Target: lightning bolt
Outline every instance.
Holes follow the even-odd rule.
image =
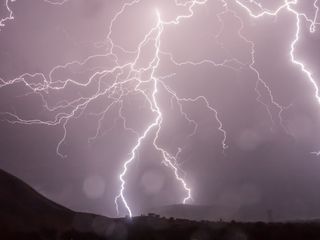
[[[9,3],[9,2],[13,2],[16,0],[6,0],[5,3],[5,7],[8,13],[9,13],[8,16],[1,19],[0,20],[0,30],[1,32],[1,28],[5,27],[6,22],[10,20],[13,20],[14,19],[14,15]]]
[[[0,19],[0,30],[6,26],[6,22],[9,21],[14,20],[14,13],[11,7],[10,8],[10,3],[13,3],[17,1],[15,0],[5,0],[5,2],[4,4],[6,9],[8,13],[8,16]],[[70,0],[42,0],[45,2],[52,5],[63,5]]]
[[[258,19],[266,16],[277,17],[281,11],[286,10],[292,14],[295,18],[296,31],[293,39],[290,45],[290,61],[295,65],[299,67],[301,71],[305,76],[308,81],[310,82],[314,89],[314,97],[320,105],[319,88],[316,81],[313,76],[312,72],[308,68],[302,61],[298,59],[295,53],[296,51],[296,47],[300,39],[301,31],[301,23],[303,18],[309,25],[309,32],[313,34],[316,30],[316,27],[320,24],[317,21],[319,10],[318,4],[318,0],[314,0],[313,5],[315,10],[315,14],[313,18],[309,18],[305,13],[302,13],[294,9],[294,6],[298,4],[298,0],[285,0],[283,4],[273,11],[268,9],[263,8],[261,4],[253,0],[249,2],[259,7],[261,11],[257,14],[253,13],[253,10],[249,7],[242,1],[236,0],[236,3],[246,11],[251,18]],[[284,110],[283,107],[276,103],[276,105],[280,108],[279,117]],[[320,155],[320,151],[318,152],[311,152],[311,154],[315,154],[319,156]]]
[[[258,102],[264,106],[273,125],[275,121],[273,108],[277,109],[277,118],[281,126],[286,129],[281,115],[287,108],[276,101],[271,89],[261,75],[256,66],[255,57],[255,44],[243,34],[244,22],[233,7],[233,3],[248,13],[251,18],[258,19],[264,17],[277,17],[280,12],[286,10],[295,16],[296,32],[290,46],[290,61],[300,68],[314,88],[314,96],[320,104],[319,90],[316,81],[307,66],[296,57],[295,50],[301,34],[301,22],[303,18],[309,25],[309,32],[314,33],[319,25],[317,21],[319,9],[317,0],[312,3],[316,13],[312,19],[305,14],[298,11],[294,8],[298,0],[286,0],[274,10],[265,9],[259,2],[252,0],[248,1],[232,0],[218,0],[222,5],[224,10],[217,15],[222,30],[214,37],[223,49],[225,46],[219,39],[224,26],[222,15],[231,13],[240,23],[238,35],[250,48],[250,61],[244,62],[232,56],[221,62],[216,62],[210,59],[204,59],[200,61],[189,59],[179,62],[172,53],[163,51],[161,47],[161,41],[165,27],[179,25],[181,21],[186,21],[193,17],[197,7],[205,7],[209,0],[198,0],[174,1],[175,5],[186,9],[186,13],[169,20],[162,19],[160,11],[155,10],[156,22],[146,34],[135,50],[129,50],[115,43],[112,37],[114,26],[118,19],[130,8],[142,2],[142,0],[135,0],[124,3],[111,20],[104,44],[109,46],[105,53],[92,55],[81,61],[74,61],[56,66],[47,74],[41,73],[24,73],[14,79],[8,80],[0,78],[0,89],[21,84],[28,89],[25,96],[34,95],[38,96],[44,109],[52,115],[50,120],[36,118],[32,119],[25,118],[14,112],[4,112],[0,113],[4,120],[13,124],[36,125],[42,125],[51,127],[60,126],[63,130],[63,134],[56,147],[57,154],[63,158],[68,157],[62,152],[62,147],[67,137],[69,124],[89,111],[90,115],[97,118],[97,126],[95,135],[89,138],[89,142],[93,141],[103,134],[103,121],[112,109],[117,109],[118,116],[114,121],[110,128],[114,126],[117,121],[122,121],[123,128],[137,138],[122,166],[122,170],[119,174],[120,187],[119,192],[115,198],[116,211],[120,215],[120,202],[130,217],[134,214],[126,197],[126,178],[133,163],[144,142],[151,137],[153,148],[160,154],[163,164],[171,170],[175,178],[185,192],[185,196],[181,200],[184,204],[192,199],[192,191],[186,180],[185,174],[181,168],[179,157],[182,151],[180,146],[176,152],[171,152],[161,145],[159,138],[161,132],[165,128],[163,122],[164,116],[159,99],[160,93],[164,92],[170,96],[171,107],[177,106],[180,115],[193,127],[188,137],[193,137],[197,132],[198,124],[184,108],[186,103],[191,104],[201,103],[212,116],[214,120],[218,125],[218,130],[221,135],[221,143],[223,154],[228,147],[227,142],[227,134],[219,113],[210,103],[206,97],[202,95],[194,97],[180,96],[166,83],[169,79],[175,77],[176,73],[163,76],[159,76],[157,71],[163,58],[166,58],[177,67],[186,66],[196,67],[200,65],[209,65],[216,68],[226,68],[232,71],[240,71],[247,69],[255,74],[257,80],[254,89],[256,93]],[[123,103],[132,95],[142,96],[145,101],[145,107],[152,113],[153,119],[141,132],[129,126],[125,117]],[[56,103],[49,102],[50,94],[60,92],[70,87],[75,87],[83,89],[94,89],[93,93],[71,99],[63,99]],[[66,70],[73,67],[82,67],[92,74],[84,81],[77,80],[72,77],[61,78],[55,76],[57,72]],[[141,67],[139,63],[143,58],[144,48],[151,43],[153,51],[152,58]],[[0,19],[0,31],[6,22],[14,19],[14,14],[9,5],[10,1],[6,0],[5,4],[10,16]],[[97,112],[93,112],[88,109],[101,99],[105,100],[104,108]],[[100,58],[108,59],[110,66],[91,66],[92,62]],[[42,0],[47,3],[54,5],[64,5],[68,0],[57,1],[51,0]],[[119,58],[118,51],[127,55],[129,60],[123,64]],[[252,5],[260,10],[256,15],[248,5]],[[268,101],[264,100],[264,96],[268,96]],[[320,155],[320,151],[314,154]]]
[[[189,122],[193,122],[196,129],[196,123],[187,116],[185,112],[183,112],[180,102],[183,100],[188,101],[188,99],[179,99],[176,94],[167,87],[164,82],[157,78],[154,74],[159,65],[160,60],[160,56],[161,34],[165,25],[178,24],[182,19],[192,17],[193,13],[193,9],[196,4],[203,4],[207,1],[198,2],[194,0],[190,5],[188,15],[184,15],[178,16],[175,20],[168,22],[162,21],[160,14],[157,10],[157,24],[146,36],[138,49],[139,56],[141,50],[141,46],[143,46],[153,32],[156,32],[155,43],[155,53],[154,58],[146,69],[151,68],[151,75],[150,79],[152,80],[154,85],[151,100],[146,96],[149,102],[153,112],[155,112],[157,117],[155,119],[138,139],[137,143],[132,150],[129,159],[124,163],[123,170],[119,177],[121,184],[120,193],[115,199],[116,209],[119,214],[118,200],[121,199],[130,217],[132,216],[132,211],[124,195],[125,187],[126,182],[124,178],[127,173],[129,165],[132,163],[136,156],[136,153],[139,149],[142,142],[152,130],[154,128],[156,128],[156,132],[154,137],[153,144],[154,148],[161,153],[165,165],[171,168],[174,172],[175,178],[181,183],[187,194],[184,198],[182,202],[185,203],[191,198],[191,190],[184,179],[180,176],[177,164],[177,155],[174,156],[157,144],[163,121],[163,117],[157,98],[159,83],[172,94],[173,98],[177,100],[181,112]],[[219,120],[220,125],[220,129],[222,129],[221,123]],[[209,106],[208,102],[206,100],[207,106]],[[224,134],[226,132],[222,130]],[[192,99],[189,100],[196,101]],[[212,110],[216,111],[210,107]]]

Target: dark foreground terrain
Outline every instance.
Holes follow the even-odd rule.
[[[260,222],[256,223],[222,222],[213,222],[205,221],[199,222],[180,219],[172,219],[165,218],[152,214],[145,216],[136,217],[131,219],[113,219],[95,215],[75,212],[61,206],[45,198],[20,180],[9,174],[0,170],[0,239],[7,240],[13,239],[26,240],[56,240],[60,239],[73,240],[104,240],[108,239],[123,240],[129,240],[133,239],[142,240],[165,240],[169,239],[176,240],[205,240],[209,239],[220,240],[320,240],[320,223],[316,222],[292,223],[276,223],[268,224]]]

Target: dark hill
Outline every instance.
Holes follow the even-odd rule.
[[[3,240],[212,240],[288,240],[320,240],[320,222],[284,223],[276,223],[268,224],[260,222],[256,223],[225,222],[195,221],[181,219],[167,218],[152,214],[145,216],[135,217],[131,219],[112,219],[92,214],[80,213],[74,212],[51,201],[41,195],[22,181],[11,175],[5,172],[0,170],[0,239]],[[185,208],[189,210],[202,213],[202,208],[186,206],[184,207],[176,206],[178,212],[185,212]]]
[[[99,216],[92,214],[78,213],[59,205],[43,196],[19,179],[8,173],[0,169],[0,239],[8,240],[9,239],[34,239],[47,239],[48,235],[62,235],[69,232],[90,233],[100,235],[102,230],[103,232],[111,221],[112,220],[105,217]]]
[[[0,171],[0,210],[1,214],[0,219],[0,228],[10,230],[20,229],[21,231],[26,230],[38,229],[42,227],[52,226],[56,228],[63,228],[70,225],[72,221],[73,215],[72,211],[53,202],[47,199],[23,182],[17,178],[1,170]]]

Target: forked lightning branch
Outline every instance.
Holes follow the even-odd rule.
[[[209,63],[213,68],[225,68],[230,71],[240,71],[231,63],[236,63],[243,68],[247,68],[256,75],[256,86],[254,90],[258,101],[266,110],[273,123],[272,107],[278,109],[277,119],[285,129],[282,119],[282,114],[287,108],[276,101],[268,84],[261,76],[255,62],[255,43],[243,35],[244,21],[239,15],[239,11],[245,11],[253,19],[258,21],[263,18],[274,18],[284,11],[294,16],[295,33],[288,45],[290,50],[290,61],[304,73],[305,79],[311,83],[314,89],[314,97],[320,103],[319,88],[311,70],[298,57],[295,50],[301,36],[303,28],[306,22],[310,33],[315,33],[319,25],[318,18],[318,0],[311,2],[314,12],[312,17],[298,10],[298,0],[284,0],[276,9],[267,9],[258,1],[250,0],[172,0],[176,6],[185,9],[185,13],[170,20],[163,20],[161,11],[154,8],[156,23],[146,34],[143,39],[130,54],[134,54],[134,58],[122,64],[118,62],[118,48],[124,53],[129,53],[125,48],[116,44],[112,37],[116,22],[135,5],[142,4],[147,0],[135,0],[124,3],[111,20],[106,35],[106,41],[110,47],[107,53],[92,55],[83,60],[77,60],[56,66],[48,73],[24,73],[13,79],[0,79],[0,88],[24,84],[32,94],[38,95],[42,101],[43,108],[55,116],[50,120],[31,118],[27,118],[15,112],[1,112],[1,119],[13,124],[34,125],[42,125],[46,127],[62,126],[63,134],[56,147],[57,154],[62,158],[67,157],[60,148],[66,140],[69,125],[73,119],[78,118],[86,111],[90,111],[90,105],[103,97],[107,97],[108,102],[102,111],[93,114],[98,117],[96,133],[90,140],[94,140],[98,138],[102,130],[102,123],[112,109],[117,107],[119,118],[123,124],[123,128],[136,136],[136,140],[128,154],[128,159],[124,159],[122,170],[119,174],[119,192],[115,199],[116,209],[119,215],[121,206],[131,218],[133,214],[134,203],[128,201],[126,197],[126,180],[132,166],[144,142],[151,139],[153,149],[160,153],[162,163],[171,170],[175,178],[186,194],[180,198],[182,203],[189,203],[192,199],[192,190],[179,164],[181,149],[171,152],[159,144],[159,135],[166,130],[164,124],[164,115],[159,102],[159,96],[165,92],[178,107],[178,112],[186,122],[193,126],[193,131],[188,137],[195,136],[199,125],[185,109],[185,105],[197,103],[202,104],[217,123],[223,153],[228,148],[227,141],[227,134],[219,113],[204,95],[193,97],[179,96],[176,91],[168,85],[167,80],[175,76],[176,72],[163,76],[157,76],[157,70],[161,63],[163,57],[169,59],[171,63],[178,67],[186,65],[198,66]],[[162,37],[167,26],[176,27],[183,21],[188,22],[199,8],[208,8],[208,1],[215,1],[220,3],[223,9],[217,16],[222,27],[226,27],[222,23],[222,14],[231,13],[239,21],[240,25],[237,33],[242,40],[249,44],[251,60],[245,63],[234,56],[221,62],[216,62],[210,59],[203,59],[197,62],[189,59],[179,62],[172,53],[162,50]],[[112,57],[114,66],[95,71],[85,82],[69,78],[65,80],[54,81],[53,77],[54,73],[62,69],[66,69],[74,64],[83,66],[90,61],[101,56]],[[149,110],[152,114],[153,118],[144,128],[141,132],[127,126],[123,104],[130,97],[132,93],[143,97]],[[80,97],[50,105],[45,96],[49,92],[57,92],[71,86],[89,88],[93,83],[97,83],[97,90],[90,97]],[[3,28],[8,28],[15,23],[14,5],[19,4],[19,0],[5,0],[6,16],[0,20],[0,34],[4,34]],[[139,65],[144,55],[143,50],[146,45],[152,45],[152,56],[146,65]],[[53,7],[62,7],[70,1],[42,0]],[[112,84],[103,84],[104,78],[112,76]],[[266,101],[261,97],[264,93],[269,97]],[[30,81],[38,78],[42,81]]]

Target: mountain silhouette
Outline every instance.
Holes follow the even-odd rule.
[[[27,230],[37,229],[40,227],[52,226],[58,228],[64,228],[71,225],[73,216],[73,212],[72,211],[49,200],[38,193],[22,181],[15,177],[1,170],[0,171],[0,228],[4,228],[8,230],[16,230],[14,229]]]
[[[151,214],[139,216],[131,218],[121,218],[113,219],[93,214],[76,212],[57,204],[41,195],[32,188],[17,178],[1,170],[0,171],[0,239],[7,240],[161,240],[209,240],[213,239],[218,240],[282,240],[286,239],[295,240],[320,240],[320,224],[318,221],[283,223],[266,223],[260,222],[244,223],[232,221],[228,222],[221,221],[193,221],[184,219],[189,214],[194,214],[199,218],[207,214],[212,214],[218,210],[216,207],[206,206],[177,205],[165,207],[162,211],[167,214],[176,214],[179,218],[172,217],[168,218],[157,214]]]
[[[46,198],[22,181],[14,176],[0,169],[0,239],[29,239],[27,236],[34,240],[37,239],[46,239],[45,235],[52,235],[53,231],[57,235],[61,235],[65,233],[74,231],[82,233],[91,233],[98,235],[105,230],[112,220],[106,217],[85,213],[81,213],[75,212],[52,201]]]

